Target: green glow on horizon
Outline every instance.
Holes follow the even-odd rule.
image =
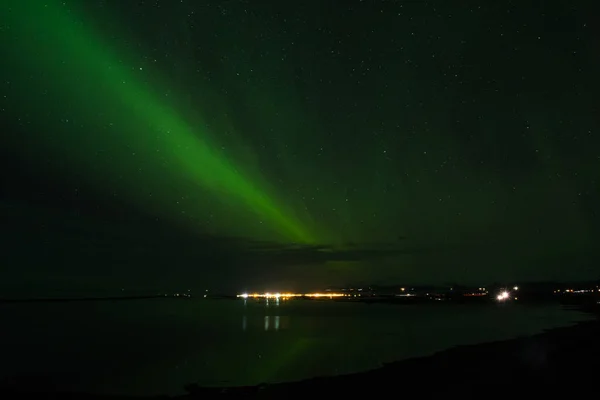
[[[107,191],[114,187],[127,193],[127,200],[141,207],[177,220],[188,218],[190,222],[198,206],[210,204],[204,196],[210,195],[212,204],[218,205],[223,213],[231,212],[235,217],[231,223],[239,227],[226,227],[223,233],[234,232],[248,236],[256,232],[263,238],[310,243],[316,240],[310,229],[295,215],[277,200],[272,189],[262,179],[258,172],[246,173],[232,159],[225,156],[211,138],[218,135],[201,124],[187,122],[161,95],[155,84],[150,83],[147,71],[121,61],[119,55],[72,12],[55,0],[32,0],[28,1],[12,1],[4,8],[13,29],[20,31],[20,41],[12,45],[14,61],[48,72],[43,82],[30,79],[30,86],[47,85],[50,80],[61,97],[42,100],[27,99],[29,112],[36,107],[38,125],[50,127],[36,144],[71,163],[71,168],[84,169],[102,190]],[[49,110],[57,107],[69,108],[72,112],[60,129]],[[98,161],[92,156],[100,152],[108,153],[107,161]]]

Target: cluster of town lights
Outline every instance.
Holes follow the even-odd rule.
[[[505,291],[497,295],[497,299],[500,301],[502,301],[506,300],[510,298],[510,296],[508,292]]]
[[[505,301],[510,299],[511,298],[511,294],[507,291],[505,290],[498,294],[496,297],[498,301]],[[513,291],[518,291],[519,289],[516,285],[514,288],[513,286]],[[515,299],[516,301],[516,296]]]
[[[283,299],[295,297],[331,297],[329,298],[338,297],[342,297],[347,296],[347,294],[341,293],[335,293],[310,293],[306,294],[290,293],[245,293],[237,295],[237,297],[244,298],[255,298],[278,299]]]

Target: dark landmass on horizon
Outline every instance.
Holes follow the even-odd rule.
[[[316,293],[340,292],[350,294],[361,294],[361,298],[341,298],[336,301],[373,301],[377,300],[388,301],[416,301],[432,294],[442,296],[446,299],[458,300],[481,289],[485,289],[485,298],[492,298],[497,291],[518,287],[518,295],[521,301],[531,300],[532,301],[552,299],[569,289],[573,290],[590,289],[600,294],[600,279],[584,281],[541,281],[500,283],[496,282],[474,286],[457,283],[449,283],[445,285],[436,285],[401,283],[383,285],[369,284],[359,284],[332,286],[319,289],[314,288],[304,290],[297,293]],[[101,301],[138,300],[158,298],[211,299],[236,298],[241,292],[236,292],[215,290],[211,289],[199,290],[178,290],[174,291],[160,290],[132,290],[128,289],[114,290],[107,289],[102,295],[97,292],[81,295],[71,295],[59,292],[53,295],[33,295],[26,293],[20,296],[8,296],[0,294],[0,303],[17,302]],[[412,298],[396,297],[403,294],[409,294]],[[253,293],[257,292],[249,290],[245,293]],[[579,295],[577,292],[571,295]]]

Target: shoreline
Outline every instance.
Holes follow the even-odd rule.
[[[581,311],[593,315],[594,320],[580,321],[570,326],[546,329],[541,333],[504,340],[478,344],[456,346],[425,357],[417,357],[388,363],[378,369],[341,376],[317,378],[268,386],[259,391],[260,397],[282,396],[285,392],[308,396],[313,391],[335,392],[339,395],[352,395],[376,391],[392,393],[401,389],[403,393],[420,394],[450,394],[454,391],[467,395],[469,390],[477,388],[496,388],[502,391],[510,389],[522,394],[524,390],[535,394],[546,393],[552,394],[557,390],[580,390],[598,387],[595,376],[600,369],[600,305],[576,307]]]
[[[0,387],[0,394],[2,398],[118,399],[186,399],[234,397],[277,398],[284,396],[307,396],[326,395],[345,396],[353,398],[358,395],[383,395],[387,393],[418,394],[424,396],[435,395],[475,395],[471,390],[494,390],[506,397],[512,393],[554,394],[568,390],[570,394],[596,388],[597,371],[600,371],[600,304],[573,307],[596,318],[586,321],[581,321],[566,327],[550,328],[534,335],[478,344],[456,346],[430,355],[391,362],[372,370],[343,375],[312,378],[299,381],[244,387],[202,387],[192,384],[186,386],[187,394],[171,396],[118,396],[75,393],[50,393],[41,388],[35,389],[36,382],[23,382],[17,387]],[[486,396],[495,394],[486,392]]]
[[[577,322],[573,325],[547,329],[537,334],[498,341],[476,344],[455,346],[424,357],[417,357],[391,362],[372,370],[343,375],[312,378],[299,381],[247,387],[219,388],[204,388],[193,385],[187,386],[188,394],[171,398],[180,400],[208,397],[231,397],[280,398],[284,396],[314,396],[318,393],[353,398],[359,395],[364,396],[391,394],[467,396],[480,396],[483,392],[470,392],[484,390],[485,397],[504,397],[516,394],[555,395],[560,392],[571,395],[597,389],[597,373],[600,369],[600,304],[575,307],[580,311],[593,315],[594,319]]]

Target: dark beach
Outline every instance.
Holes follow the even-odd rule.
[[[559,393],[571,394],[586,392],[598,387],[596,379],[600,364],[600,304],[578,305],[579,310],[595,315],[596,319],[578,323],[574,326],[552,329],[537,335],[496,342],[456,347],[432,355],[395,362],[371,371],[339,376],[318,378],[294,382],[253,387],[221,388],[204,388],[191,384],[186,387],[187,395],[154,397],[166,399],[227,398],[237,397],[278,398],[290,396],[345,396],[370,395],[383,396],[391,394],[400,395],[468,395],[505,396],[516,394],[555,395]],[[61,398],[95,399],[142,398],[140,397],[100,396],[90,394],[52,392],[52,385],[32,380],[4,385],[2,398]]]

